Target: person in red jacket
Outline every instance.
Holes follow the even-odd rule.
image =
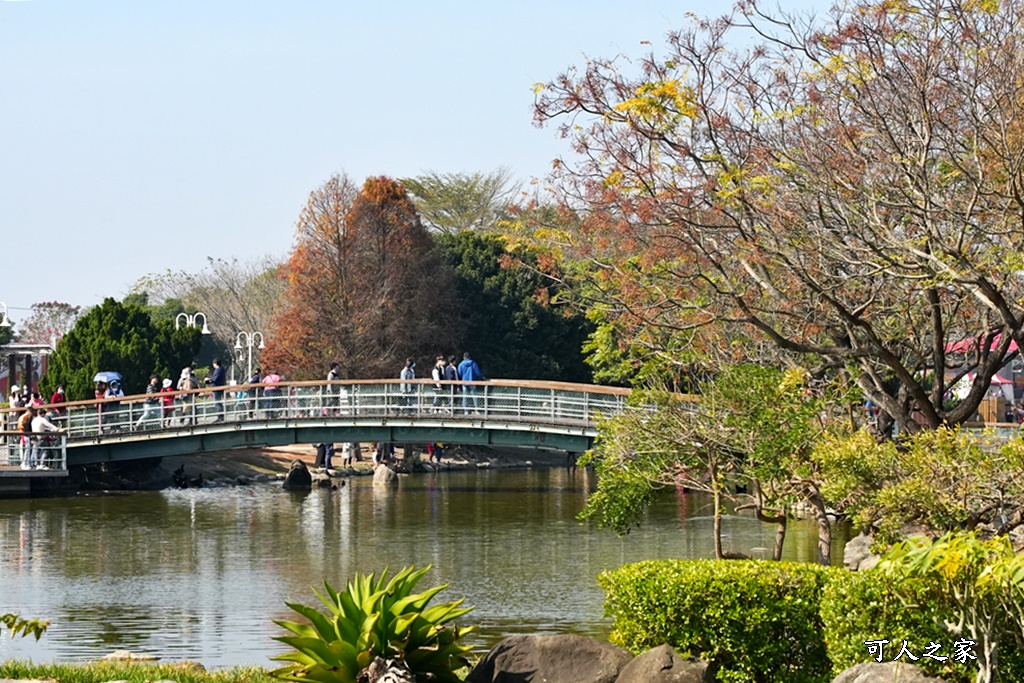
[[[160,391],[161,396],[163,417],[162,424],[163,427],[170,427],[175,409],[175,399],[172,379],[166,378],[162,382],[162,387]]]
[[[54,406],[54,410],[58,421],[64,417],[66,413],[66,408],[62,405],[67,401],[63,384],[59,384],[50,399],[50,404]]]

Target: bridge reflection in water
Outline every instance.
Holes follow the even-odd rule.
[[[282,382],[275,385],[231,385],[218,392],[210,389],[67,403],[59,423],[67,433],[50,446],[59,454],[62,466],[208,452],[244,447],[276,446],[298,443],[375,441],[516,446],[582,452],[592,445],[600,418],[624,411],[629,390],[602,386],[519,380],[495,380],[484,382],[436,382],[432,380],[360,380],[327,382]],[[0,465],[17,466],[22,460],[21,436],[12,430],[19,411],[3,410],[7,433],[5,454],[0,454]]]

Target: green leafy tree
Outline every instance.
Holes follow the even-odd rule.
[[[51,358],[47,373],[40,384],[46,396],[59,384],[64,384],[70,399],[81,400],[93,397],[93,377],[99,371],[117,371],[123,375],[122,387],[126,394],[142,393],[151,373],[166,377],[176,377],[180,368],[193,362],[201,341],[201,331],[194,328],[175,330],[173,322],[165,320],[155,323],[144,309],[136,305],[126,305],[108,297],[102,304],[89,310],[61,340]]]
[[[821,477],[810,455],[822,428],[821,413],[828,400],[810,389],[805,373],[797,369],[786,371],[747,365],[726,367],[717,377],[701,382],[699,398],[666,391],[634,391],[633,400],[646,409],[628,411],[605,422],[595,450],[584,459],[598,465],[598,490],[590,497],[581,517],[622,533],[638,522],[657,488],[682,487],[709,492],[714,498],[714,536],[716,556],[721,558],[733,553],[722,546],[722,519],[726,502],[753,510],[760,520],[776,524],[777,532],[773,558],[781,559],[790,507],[797,501],[810,503],[819,525],[819,559],[823,565],[831,562],[831,528],[821,490]],[[745,483],[746,492],[732,493],[727,482]]]
[[[416,207],[425,225],[439,232],[456,233],[465,230],[489,230],[495,228],[506,210],[509,201],[517,188],[508,169],[501,168],[491,173],[454,173],[442,174],[432,171],[418,177],[401,179],[402,184],[413,197]]]
[[[505,238],[463,231],[457,234],[441,234],[436,239],[441,259],[455,272],[455,285],[451,292],[439,292],[437,296],[448,297],[459,304],[462,321],[461,342],[479,363],[487,377],[544,379],[580,382],[591,382],[591,373],[584,361],[582,346],[592,328],[584,317],[569,307],[555,303],[560,290],[556,282],[539,272],[543,265],[544,255],[526,246],[511,246]]]

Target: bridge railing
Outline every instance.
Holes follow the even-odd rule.
[[[230,422],[321,420],[327,418],[428,418],[448,420],[495,420],[593,428],[600,417],[624,411],[628,389],[553,382],[495,380],[484,382],[436,382],[432,380],[358,380],[354,381],[282,382],[275,385],[238,385],[69,403],[51,406],[51,420],[64,429],[71,441],[162,430],[180,430],[202,425]],[[0,410],[8,430],[15,431],[20,410]]]
[[[17,432],[2,430],[0,436],[3,445],[0,449],[0,465],[27,470],[42,469],[63,470],[67,469],[67,435],[54,433],[35,435],[28,435]]]

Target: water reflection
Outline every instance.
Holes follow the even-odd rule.
[[[120,648],[155,654],[166,659],[192,658],[210,666],[269,663],[266,658],[282,649],[270,638],[280,632],[270,619],[293,618],[284,601],[313,602],[311,588],[327,580],[340,587],[353,572],[428,563],[435,565],[422,586],[451,582],[440,598],[464,597],[477,608],[468,621],[482,626],[477,643],[482,648],[511,633],[559,632],[606,633],[601,608],[603,595],[593,579],[600,571],[643,558],[711,556],[710,502],[706,497],[672,493],[660,498],[643,526],[622,539],[575,522],[593,484],[591,473],[559,470],[489,471],[408,476],[395,488],[374,487],[368,479],[357,479],[341,489],[294,494],[271,485],[218,489],[192,489],[66,499],[0,501],[0,610],[51,619],[53,625],[42,641],[0,639],[0,658],[30,657],[38,661],[89,659]],[[774,528],[747,518],[731,518],[725,522],[726,547],[739,551],[772,547]],[[812,561],[817,551],[813,524],[796,524],[787,541],[787,559]]]

